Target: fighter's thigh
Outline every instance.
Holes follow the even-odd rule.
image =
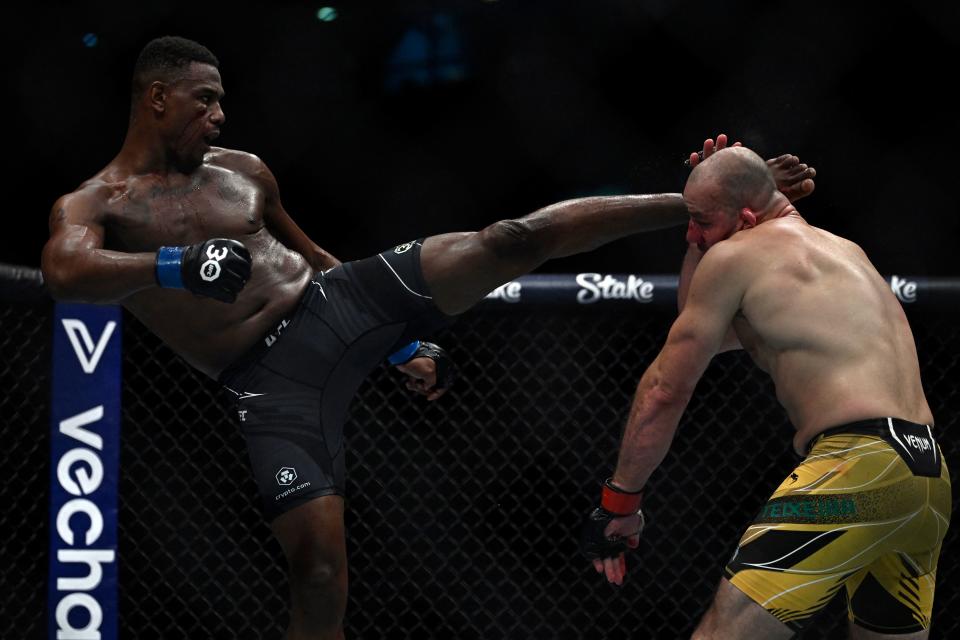
[[[478,232],[454,233],[428,237],[423,243],[421,255],[422,272],[438,308],[445,313],[452,315],[464,312],[482,300],[486,294],[502,284],[527,273],[544,262],[548,256],[538,240],[535,231],[521,220],[501,220]]]
[[[773,640],[792,637],[793,632],[773,615],[730,583],[726,578],[722,578],[712,603],[692,636],[692,640],[731,640],[761,638]]]
[[[904,637],[910,634],[925,633],[931,623],[936,584],[936,563],[939,552],[939,545],[932,557],[928,557],[929,565],[924,564],[922,569],[918,559],[922,561],[925,554],[911,555],[897,550],[884,554],[852,577],[847,583],[848,616],[854,626],[863,631],[862,637]],[[907,546],[913,541],[922,540],[922,533],[913,531],[893,543],[899,546]],[[920,575],[927,568],[927,573]]]

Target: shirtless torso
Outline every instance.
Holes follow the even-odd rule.
[[[922,389],[916,349],[904,311],[886,283],[856,244],[805,223],[799,216],[789,215],[734,235],[723,248],[736,253],[744,267],[735,271],[744,279],[730,285],[743,288],[742,303],[732,323],[738,339],[757,365],[772,376],[779,399],[797,430],[793,447],[804,455],[807,441],[831,426],[878,416],[892,416],[927,425],[934,421]]]
[[[97,251],[113,255],[119,264],[141,256],[152,265],[158,247],[188,245],[216,236],[240,240],[251,253],[253,270],[243,294],[231,305],[180,290],[159,288],[147,281],[142,288],[132,283],[130,293],[119,302],[189,363],[212,378],[242,354],[296,305],[314,270],[334,266],[338,261],[309,241],[282,209],[275,181],[263,162],[249,153],[213,147],[204,157],[204,162],[187,175],[177,174],[168,178],[155,174],[136,174],[116,160],[73,192],[59,199],[51,216],[51,244],[72,243],[98,244]],[[312,266],[304,256],[314,256]]]

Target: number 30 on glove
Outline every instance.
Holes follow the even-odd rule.
[[[157,251],[155,261],[155,275],[158,286],[166,288],[185,289],[197,295],[209,297],[227,303],[233,303],[251,276],[251,255],[241,242],[225,238],[215,238],[191,246],[162,247]]]
[[[584,523],[581,533],[581,549],[589,559],[617,558],[629,548],[635,548],[645,523],[644,516],[640,508],[643,492],[628,492],[614,485],[611,479],[607,479],[603,486],[600,506],[591,512]]]

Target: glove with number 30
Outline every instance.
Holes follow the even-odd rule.
[[[158,285],[162,287],[184,289],[201,296],[210,297],[226,303],[233,303],[251,276],[251,257],[245,246],[239,241],[222,238],[215,238],[194,245],[174,247],[162,247],[157,251],[155,272]]]

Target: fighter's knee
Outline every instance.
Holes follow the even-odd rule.
[[[481,233],[483,243],[499,257],[507,258],[521,255],[526,256],[536,255],[543,252],[544,248],[535,229],[526,219],[509,219],[499,221],[484,229]]]
[[[291,561],[291,577],[294,588],[301,591],[310,592],[324,592],[338,589],[341,582],[341,575],[345,568],[345,562],[340,561],[340,559],[327,556],[306,558],[299,562]]]

